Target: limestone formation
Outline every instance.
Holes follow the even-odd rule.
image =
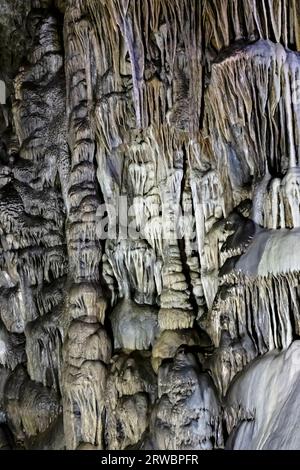
[[[5,88],[5,103],[0,103],[0,449],[139,450],[270,449],[300,449],[299,417],[300,247],[300,5],[298,0],[35,0],[0,0],[0,86]]]

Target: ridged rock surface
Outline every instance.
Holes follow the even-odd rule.
[[[163,449],[300,449],[299,413],[300,245],[300,3],[293,0],[0,0],[0,81],[6,88],[6,104],[0,104],[0,449]]]

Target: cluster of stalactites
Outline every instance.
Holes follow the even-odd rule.
[[[299,57],[292,49],[299,48],[298,1],[174,0],[73,0],[54,3],[64,15],[65,51],[61,47],[58,18],[44,10],[32,10],[27,23],[34,42],[27,63],[16,77],[12,135],[6,164],[0,167],[1,250],[0,257],[0,448],[6,444],[2,423],[9,426],[15,437],[30,446],[26,439],[36,440],[39,435],[49,437],[64,426],[64,441],[68,449],[123,449],[128,447],[154,449],[208,449],[224,447],[223,423],[230,433],[263,421],[246,398],[242,379],[252,375],[250,363],[260,364],[259,357],[289,348],[299,333],[298,265],[299,209]],[[135,226],[135,235],[119,229],[128,211],[127,227]],[[229,439],[228,446],[242,447],[243,439],[237,431],[236,441]],[[107,214],[108,227],[99,224],[99,214]],[[225,397],[235,376],[238,385]],[[105,328],[109,319],[113,337]]]
[[[297,0],[280,0],[276,1],[270,0],[211,0],[204,1],[203,14],[205,29],[205,40],[207,49],[212,48],[218,51],[228,46],[236,41],[244,41],[246,37],[251,41],[259,39],[269,39],[273,41],[298,50],[300,49],[300,26],[299,19],[300,7]]]

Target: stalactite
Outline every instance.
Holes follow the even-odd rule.
[[[296,0],[37,0],[16,1],[0,0],[0,79],[6,87],[6,103],[0,105],[0,448],[96,450],[151,449],[165,450],[298,448],[300,440],[297,430],[298,340],[300,333],[299,290],[300,190],[300,123],[299,92],[300,8]]]

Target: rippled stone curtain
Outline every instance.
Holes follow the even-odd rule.
[[[0,109],[0,448],[53,449],[269,449],[300,448],[299,418],[300,402],[300,300],[299,277],[300,257],[300,3],[296,0],[33,0],[0,0],[0,79],[5,83],[7,99]]]

